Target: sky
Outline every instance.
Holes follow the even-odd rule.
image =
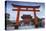
[[[12,3],[15,3],[17,5],[28,6],[40,6],[39,10],[41,11],[36,13],[36,14],[39,18],[43,18],[45,15],[45,7],[44,3],[34,2],[24,2],[12,1],[8,1],[6,4],[6,8],[5,8],[7,13],[11,14],[10,15],[10,20],[16,20],[17,12],[18,11],[14,11],[12,10],[13,8]],[[21,17],[23,14],[30,15],[34,18],[34,16],[33,12],[28,12],[30,11],[26,12],[22,12],[22,10],[20,13],[19,20],[22,20]]]

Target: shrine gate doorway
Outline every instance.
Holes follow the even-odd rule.
[[[13,11],[17,11],[17,15],[16,22],[15,28],[16,27],[15,29],[18,29],[19,25],[19,19],[20,11],[29,11],[34,12],[34,20],[35,28],[39,27],[38,26],[37,23],[38,25],[38,20],[36,14],[36,12],[39,12],[41,10],[35,10],[37,9],[41,6],[24,6],[13,4],[11,5],[16,9],[13,9]],[[29,10],[29,8],[33,8],[33,10]],[[25,10],[20,8],[27,8]]]

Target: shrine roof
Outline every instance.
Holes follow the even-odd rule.
[[[30,6],[18,5],[12,4],[13,7],[24,7],[35,8],[39,8],[41,6]]]
[[[24,15],[20,17],[23,19],[26,18],[32,18],[32,16],[30,15]]]

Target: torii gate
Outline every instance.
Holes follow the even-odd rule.
[[[41,10],[37,10],[35,9],[41,7],[39,6],[24,6],[12,4],[13,7],[18,9],[13,9],[13,11],[17,11],[17,15],[16,22],[16,27],[19,26],[19,19],[20,11],[29,11],[34,12],[34,16],[35,28],[37,28],[38,20],[37,19],[36,12],[39,12]],[[33,8],[33,10],[28,10],[28,8]],[[26,8],[26,10],[23,9],[23,10],[20,8]]]

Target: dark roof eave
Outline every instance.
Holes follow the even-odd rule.
[[[16,5],[11,5],[14,7],[24,7],[35,8],[39,8],[41,6],[28,6]]]

